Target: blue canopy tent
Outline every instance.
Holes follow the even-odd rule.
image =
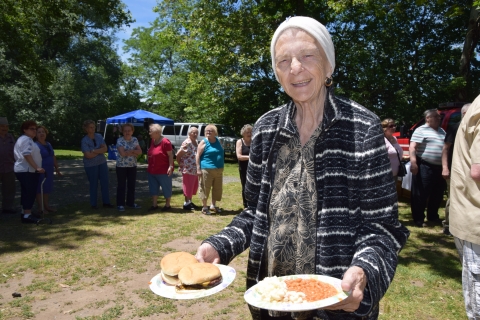
[[[148,111],[142,110],[136,110],[123,114],[119,115],[109,118],[107,118],[105,127],[104,136],[104,140],[105,138],[108,125],[114,125],[121,124],[130,123],[135,126],[144,126],[145,119],[152,119],[148,121],[162,125],[173,125],[174,121],[173,120],[156,114]],[[116,146],[109,146],[109,159],[113,160],[115,158],[116,160]]]

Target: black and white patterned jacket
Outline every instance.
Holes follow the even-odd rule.
[[[393,181],[390,163],[387,156],[383,133],[377,116],[362,106],[352,101],[334,96],[333,89],[329,89],[325,104],[322,133],[315,144],[315,166],[316,186],[318,194],[317,217],[316,273],[341,278],[350,266],[359,266],[365,271],[368,281],[363,300],[358,310],[354,313],[316,311],[320,319],[376,319],[378,315],[378,305],[394,277],[399,252],[409,236],[409,231],[399,223],[396,190]],[[263,115],[254,125],[245,193],[250,205],[219,233],[206,239],[218,252],[223,264],[227,264],[237,255],[250,247],[247,273],[247,289],[259,282],[269,228],[269,204],[276,167],[277,151],[296,133],[293,124],[296,107],[292,101]],[[252,315],[254,319],[259,318],[253,307]]]

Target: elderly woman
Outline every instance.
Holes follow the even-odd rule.
[[[212,194],[210,210],[218,213],[222,211],[216,204],[216,202],[221,200],[223,189],[224,150],[217,137],[218,133],[217,127],[211,123],[205,127],[205,137],[199,144],[196,157],[197,175],[199,176],[200,190],[199,196],[202,202],[202,213],[207,215],[211,214],[207,205],[207,201],[211,190]]]
[[[46,127],[42,126],[37,126],[36,137],[36,145],[39,147],[42,158],[42,166],[46,172],[39,175],[39,178],[36,197],[38,205],[41,206],[43,201],[43,207],[46,211],[51,212],[56,212],[57,210],[49,205],[49,195],[53,192],[54,176],[54,171],[56,171],[57,175],[62,175],[59,169],[58,163],[54,152],[53,148],[50,143],[45,140],[49,132]],[[43,200],[41,195],[42,191],[42,183],[45,178],[45,182],[43,184]]]
[[[96,126],[94,120],[86,120],[83,124],[83,130],[87,133],[81,141],[81,150],[84,154],[83,158],[84,168],[89,182],[90,198],[90,204],[93,209],[97,209],[97,196],[98,182],[100,182],[103,207],[108,208],[113,208],[114,206],[110,203],[109,194],[109,188],[108,167],[104,153],[107,152],[107,147],[103,137],[99,134],[95,133]]]
[[[39,178],[39,174],[45,173],[45,171],[42,167],[42,158],[39,147],[34,143],[33,139],[36,135],[37,126],[36,122],[30,120],[22,123],[21,128],[23,134],[16,142],[14,148],[14,156],[15,160],[14,169],[15,174],[20,183],[21,189],[21,203],[23,211],[21,218],[21,223],[38,223],[40,218],[32,214],[31,210],[35,201],[38,182]]]
[[[247,171],[248,165],[252,132],[253,127],[249,124],[245,124],[242,128],[240,132],[242,137],[241,139],[237,140],[236,147],[236,154],[238,162],[239,168],[239,173],[242,186],[242,194],[243,204],[244,208],[247,208],[247,202],[245,196],[245,188]]]
[[[196,157],[198,145],[197,136],[198,138],[198,127],[191,126],[187,133],[188,137],[182,144],[176,155],[177,162],[179,163],[179,170],[182,174],[182,183],[185,200],[183,207],[184,210],[193,210],[197,208],[192,201],[192,197],[197,193],[198,187],[198,180],[196,168]]]
[[[152,197],[152,205],[148,210],[154,210],[158,209],[158,195],[159,189],[161,186],[166,202],[161,211],[167,211],[171,209],[172,183],[172,175],[174,171],[174,162],[171,142],[166,138],[162,136],[162,127],[157,124],[151,124],[149,128],[149,132],[151,139],[151,143],[148,152],[148,167],[147,171],[148,177],[149,191]]]
[[[282,276],[294,274],[319,274],[342,279],[341,284],[343,290],[350,293],[347,299],[333,305],[300,314],[269,311],[250,306],[253,319],[267,319],[280,315],[285,319],[298,318],[343,319],[378,319],[379,303],[394,276],[400,250],[407,240],[409,231],[398,222],[397,198],[378,116],[353,101],[335,96],[331,78],[335,65],[333,42],[326,28],[316,20],[306,17],[293,17],[281,24],[276,31],[271,42],[272,67],[279,82],[292,101],[263,115],[254,126],[246,185],[247,209],[233,219],[229,226],[204,241],[197,251],[196,257],[200,261],[228,264],[235,256],[250,248],[247,275],[247,289],[267,276]]]
[[[134,127],[132,124],[128,123],[122,126],[122,132],[123,136],[118,139],[116,145],[118,153],[116,161],[117,187],[117,210],[122,212],[125,211],[125,204],[129,207],[135,209],[141,208],[141,206],[135,203],[135,190],[137,167],[137,157],[143,153],[136,137],[133,137]],[[127,194],[125,201],[125,189]]]
[[[397,140],[393,135],[396,129],[396,125],[394,119],[386,118],[381,123],[384,133],[384,138],[387,150],[388,155],[390,162],[394,180],[395,182],[397,179],[398,172],[399,170],[400,162],[403,156],[403,151],[399,144]]]

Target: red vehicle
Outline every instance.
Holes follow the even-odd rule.
[[[441,117],[441,127],[446,131],[448,131],[452,125],[461,121],[461,109],[465,102],[450,102],[439,104],[438,110]],[[400,128],[400,131],[394,133],[394,135],[397,139],[404,152],[403,158],[408,160],[409,156],[409,150],[410,138],[415,130],[417,128],[425,123],[425,118],[423,118],[410,128],[411,129]]]

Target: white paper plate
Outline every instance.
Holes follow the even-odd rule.
[[[225,265],[215,264],[219,268],[222,275],[222,282],[218,285],[212,288],[208,289],[203,289],[190,293],[176,293],[175,286],[167,285],[162,279],[161,275],[158,274],[152,278],[149,285],[151,290],[156,294],[166,298],[175,299],[195,299],[205,297],[216,293],[224,289],[232,283],[236,275],[236,271],[231,267]]]
[[[292,312],[313,310],[332,305],[341,301],[348,297],[343,291],[341,287],[341,280],[333,277],[318,275],[309,275],[294,275],[279,277],[277,279],[283,280],[296,279],[300,278],[305,279],[315,279],[332,285],[338,290],[338,294],[332,297],[325,299],[316,301],[297,304],[292,303],[274,302],[265,302],[261,300],[261,296],[255,289],[258,284],[245,291],[244,298],[248,304],[263,309],[279,311],[285,311]]]

